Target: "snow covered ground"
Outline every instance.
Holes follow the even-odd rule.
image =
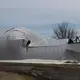
[[[74,62],[74,60],[50,60],[38,59],[26,59],[22,60],[0,60],[0,63],[6,62],[7,63],[22,63],[25,64],[23,63],[27,64],[29,63],[32,64],[30,63],[35,64],[73,64]],[[79,63],[76,59],[75,62],[77,62],[78,65],[80,65],[80,61]],[[71,63],[66,63],[68,61]]]

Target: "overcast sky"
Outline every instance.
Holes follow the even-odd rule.
[[[65,21],[75,23],[80,23],[80,0],[0,0],[0,25],[3,26],[17,26],[31,24],[56,24],[54,23]]]
[[[74,10],[78,9],[76,10],[79,10],[80,8],[79,9],[80,5],[80,0],[0,0],[0,7],[3,8],[47,8],[58,9],[62,9],[66,10],[64,9],[71,10],[73,9]]]
[[[46,33],[50,34],[52,33],[51,29],[52,30],[52,28],[51,26],[50,29],[49,31],[49,25],[50,27],[51,25],[56,23],[65,21],[67,22],[79,24],[80,22],[80,0],[0,0],[0,27],[12,27],[16,26],[14,27],[18,26],[16,27],[21,26],[21,27],[24,26],[28,26],[28,28],[31,28],[27,25],[31,25],[30,26],[32,25],[31,30],[34,25],[35,27],[35,25],[32,24],[37,24],[37,28],[39,25],[40,28],[41,27],[40,25],[42,24],[45,24],[45,26],[43,25],[42,28],[44,26],[45,27],[46,26],[47,27],[45,32],[44,33],[45,28],[41,29],[39,28],[38,31],[41,33],[47,34]],[[33,28],[35,30],[36,28]]]

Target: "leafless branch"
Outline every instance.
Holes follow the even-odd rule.
[[[61,39],[66,39],[67,38],[68,39],[72,37],[73,39],[77,34],[77,33],[75,29],[71,26],[69,28],[69,24],[65,22],[61,22],[63,23],[57,24],[57,27],[55,28],[53,28],[54,33],[56,37],[56,38]]]

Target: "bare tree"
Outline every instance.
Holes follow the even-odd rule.
[[[57,27],[53,28],[53,31],[55,35],[53,38],[62,39],[76,38],[74,37],[77,35],[77,31],[71,26],[68,26],[70,25],[66,22],[61,22],[63,23],[57,24]]]

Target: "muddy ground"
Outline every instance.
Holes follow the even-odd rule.
[[[1,73],[2,72],[4,71],[8,73],[4,73],[4,74],[8,74],[9,76],[7,76],[8,77],[10,76],[10,78],[8,78],[8,80],[10,79],[10,80],[26,80],[26,79],[23,79],[23,77],[21,77],[21,74],[23,76],[23,75],[29,78],[27,80],[80,80],[80,66],[75,66],[75,65],[72,65],[73,67],[66,65],[65,66],[64,65],[61,65],[61,66],[49,66],[47,65],[47,66],[41,66],[41,65],[33,65],[33,66],[29,65],[28,66],[24,65],[22,66],[22,65],[17,65],[15,64],[14,66],[13,65],[4,65],[2,64],[0,65],[0,71],[2,71],[0,72],[0,77],[4,76],[2,75],[3,73]],[[0,80],[7,80],[7,78],[5,79],[5,78],[0,78]],[[11,74],[13,74],[13,79],[11,79],[11,77],[12,75]],[[17,76],[20,76],[20,78],[18,79],[18,77]],[[18,75],[16,76],[16,75]],[[15,77],[16,76],[16,78]],[[12,73],[13,72],[13,73]],[[15,76],[14,75],[15,75]],[[16,79],[17,78],[17,79]]]

